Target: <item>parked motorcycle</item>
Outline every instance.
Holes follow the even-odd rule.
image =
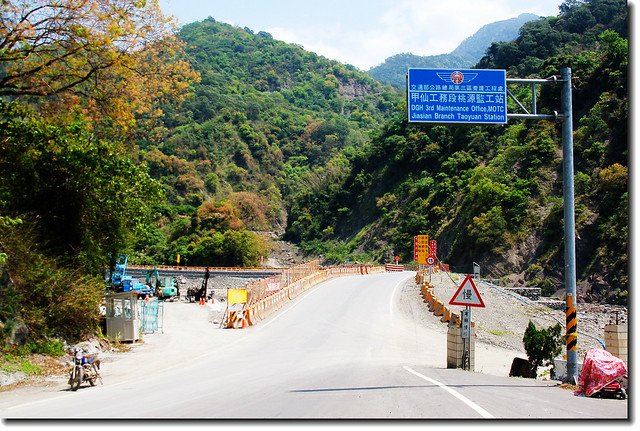
[[[100,365],[100,361],[97,354],[89,355],[85,355],[82,350],[83,349],[76,348],[72,354],[73,359],[72,368],[70,372],[70,377],[68,383],[71,387],[71,391],[77,391],[81,384],[88,381],[91,386],[95,386],[98,379],[103,383],[99,373]]]
[[[578,388],[574,393],[576,395],[584,395],[590,397],[612,398],[621,399],[627,399],[627,394],[624,383],[628,381],[628,374],[627,367],[624,361],[604,349],[594,348],[587,351],[579,377]]]

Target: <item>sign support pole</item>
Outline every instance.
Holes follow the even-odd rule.
[[[464,369],[470,372],[470,366],[471,344],[472,321],[471,307],[467,306],[466,308],[468,315],[469,324],[466,341],[466,345],[465,358]]]
[[[545,84],[559,82],[563,83],[561,98],[561,114],[556,112],[555,115],[545,114],[538,114],[536,110],[535,91],[533,93],[533,113],[529,113],[515,98],[511,93],[510,95],[527,114],[508,114],[508,118],[519,119],[535,119],[558,120],[562,121],[563,169],[564,230],[564,285],[566,292],[566,312],[567,316],[566,331],[567,366],[567,383],[577,384],[578,378],[577,343],[577,302],[576,287],[577,283],[576,270],[575,241],[575,211],[574,188],[573,143],[572,85],[572,76],[570,68],[562,68],[561,73],[560,81],[555,76],[548,80],[530,79],[507,79],[507,83],[522,84],[530,83],[534,89],[536,84]]]
[[[470,306],[466,306],[463,310],[461,314],[462,319],[461,330],[461,336],[463,341],[462,362],[462,370],[470,371],[471,342],[471,323],[472,319]]]
[[[562,121],[563,170],[564,226],[564,285],[566,292],[567,312],[566,338],[567,358],[567,382],[576,384],[578,379],[577,346],[577,318],[575,236],[575,211],[574,188],[573,147],[572,80],[571,69],[567,67],[560,70],[561,77],[553,76],[548,79],[506,79],[506,71],[495,71],[503,73],[502,78],[493,75],[494,71],[478,70],[409,69],[407,75],[407,100],[409,123],[454,124],[506,124],[508,119],[524,119]],[[524,113],[506,113],[506,101],[498,94],[490,95],[474,94],[473,86],[462,86],[456,89],[456,85],[471,81],[479,85],[500,87],[499,83],[532,85],[532,113],[520,102],[512,92],[505,88],[505,94],[511,97]],[[561,113],[541,114],[537,112],[537,95],[535,85],[540,84],[555,84],[563,82]],[[489,97],[496,103],[490,107],[501,115],[485,115],[489,121],[474,115],[461,115],[470,103],[471,96],[475,99]],[[435,112],[441,109],[437,101],[452,90],[449,84],[453,84],[453,93],[458,94],[467,101],[463,104],[453,103],[444,107],[442,112]]]
[[[563,82],[562,99],[563,121],[562,133],[563,149],[563,183],[564,205],[564,226],[565,282],[567,309],[567,316],[577,314],[575,243],[574,177],[573,156],[573,127],[572,104],[572,81],[570,68],[562,68],[561,73]],[[567,319],[566,333],[567,337],[567,377],[571,383],[577,384],[578,379],[577,350],[577,318],[571,320]]]

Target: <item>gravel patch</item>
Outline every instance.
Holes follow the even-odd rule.
[[[472,320],[476,326],[476,341],[522,353],[522,357],[526,358],[523,342],[523,336],[529,322],[533,322],[537,328],[545,328],[560,323],[564,332],[566,316],[564,311],[556,310],[544,305],[550,298],[542,298],[537,302],[485,282],[476,282],[476,286],[486,308],[472,307]],[[604,328],[607,323],[627,322],[627,307],[595,304],[578,304],[578,359],[580,363],[586,352],[592,348],[603,348],[604,338]],[[446,333],[447,326],[429,311],[420,294],[420,286],[416,284],[414,279],[410,279],[403,288],[401,302],[405,312],[429,326]],[[452,312],[459,314],[463,307],[448,305],[465,276],[457,274],[436,273],[430,277],[435,296],[449,307]]]

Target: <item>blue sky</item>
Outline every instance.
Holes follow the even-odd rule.
[[[543,16],[557,16],[561,0],[213,0],[159,0],[164,12],[177,18],[181,25],[211,17],[218,21],[269,33],[276,39],[301,45],[307,50],[366,70],[382,62],[391,55],[407,52],[419,55],[431,55],[447,53],[456,48],[458,44],[488,23],[511,18],[525,12],[534,13]]]

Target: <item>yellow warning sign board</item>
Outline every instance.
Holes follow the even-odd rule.
[[[414,239],[414,255],[415,259],[418,264],[427,264],[427,259],[429,256],[429,235],[417,235]]]
[[[245,304],[247,301],[247,290],[245,289],[228,289],[228,303],[229,305],[238,304]]]

